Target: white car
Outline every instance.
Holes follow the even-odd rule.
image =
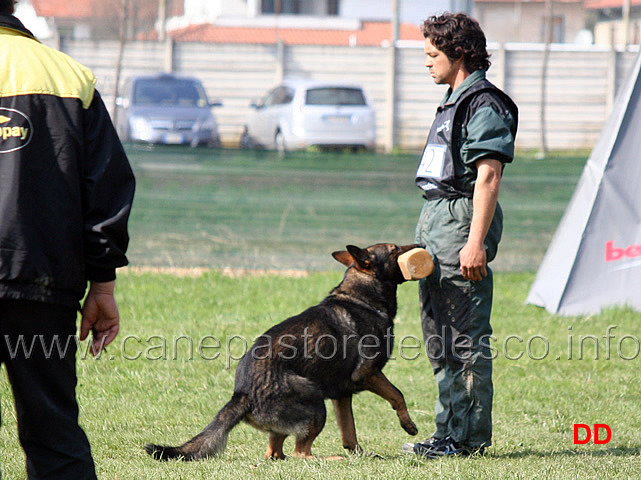
[[[374,109],[360,85],[304,80],[285,80],[281,84],[270,90],[262,100],[249,104],[254,110],[247,120],[240,142],[241,149],[257,148],[274,149],[281,151],[298,150],[313,146],[324,148],[345,148],[374,150],[376,141],[376,122]]]

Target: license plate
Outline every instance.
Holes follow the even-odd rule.
[[[324,119],[327,123],[338,124],[343,124],[350,123],[351,119],[351,115],[328,115],[324,117]]]
[[[169,133],[171,134],[166,134],[164,137],[164,143],[171,144],[181,144],[185,142],[185,139],[184,135],[179,134],[175,134]]]

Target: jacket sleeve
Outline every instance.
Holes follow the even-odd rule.
[[[504,164],[512,162],[514,156],[516,125],[518,120],[515,116],[516,112],[512,113],[504,102],[500,100],[497,96],[490,93],[482,93],[472,100],[474,104],[473,113],[466,126],[465,140],[461,148],[461,158],[466,165],[474,165],[479,159],[490,158],[500,161]]]
[[[84,112],[83,132],[85,140],[85,147],[82,176],[85,259],[86,280],[101,282],[115,280],[115,269],[129,263],[125,254],[129,243],[128,220],[132,205],[135,187],[135,179],[128,159],[99,93],[96,91],[92,102]]]

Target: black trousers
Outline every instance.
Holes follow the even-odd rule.
[[[26,455],[29,480],[41,479],[80,480],[97,478],[88,439],[78,423],[78,406],[76,398],[76,321],[77,313],[75,309],[36,302],[0,299],[0,362],[5,365],[12,388],[16,407],[19,438]]]

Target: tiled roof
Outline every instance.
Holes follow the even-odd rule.
[[[69,19],[83,19],[104,17],[113,15],[115,7],[104,0],[31,0],[31,4],[39,17],[51,17]],[[141,5],[139,9],[139,15],[156,16],[158,9],[156,4],[150,2]],[[169,15],[184,15],[184,10],[182,2],[172,2]]]
[[[521,4],[524,0],[475,0],[475,3],[504,3]],[[570,3],[579,4],[584,2],[586,0],[554,0],[554,3]],[[525,0],[528,3],[543,3],[548,0]],[[622,0],[619,0],[619,4]]]
[[[362,22],[362,29],[356,30],[307,29],[283,28],[263,28],[218,26],[211,24],[192,25],[181,29],[174,30],[168,33],[175,41],[184,42],[275,44],[279,38],[287,45],[342,45],[379,46],[386,40],[390,40],[392,35],[391,24],[387,22]],[[419,27],[411,24],[402,24],[399,29],[399,37],[403,40],[425,40]]]
[[[91,1],[50,0],[31,0],[31,4],[38,15],[42,17],[82,18],[89,18],[94,14]]]
[[[585,5],[586,9],[593,9],[616,8],[622,8],[623,0],[586,0]],[[641,5],[641,0],[630,0],[630,5]]]

